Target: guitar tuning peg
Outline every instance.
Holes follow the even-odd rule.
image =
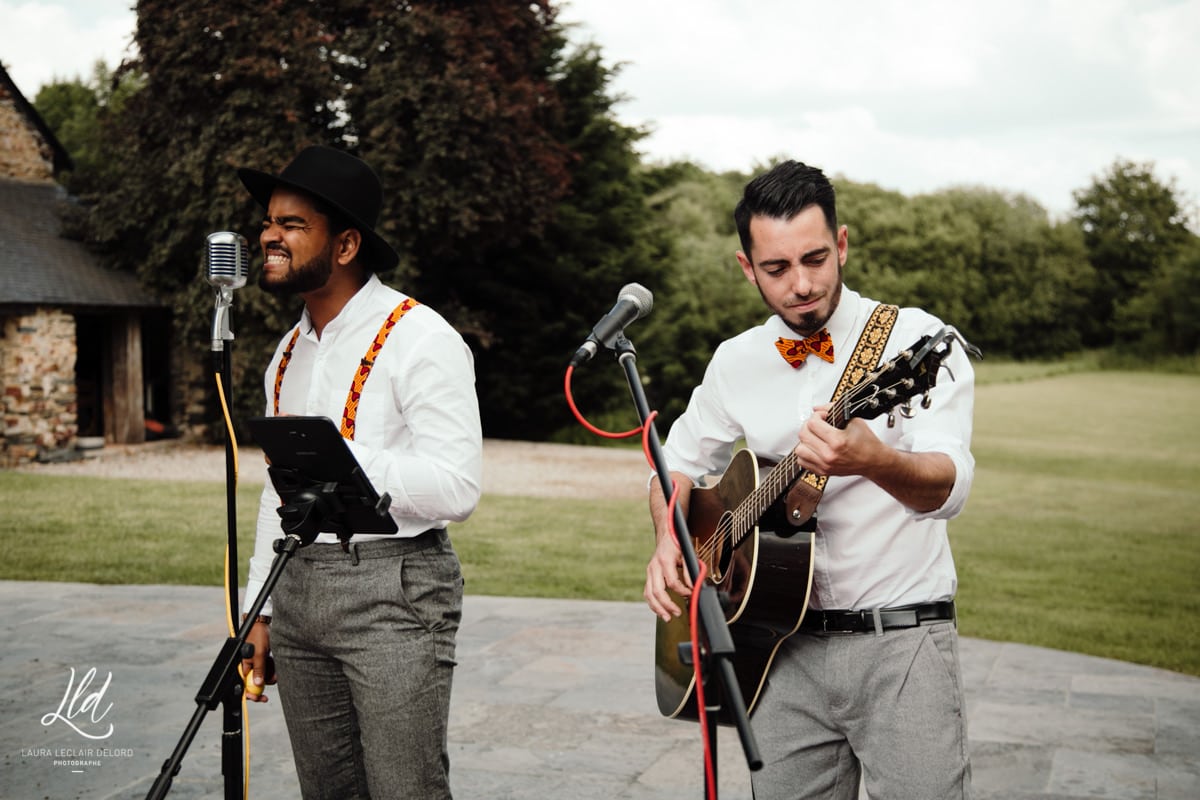
[[[914,418],[914,413],[912,409],[911,403],[904,403],[900,408],[900,413],[904,418],[909,419]]]
[[[887,426],[889,429],[895,427],[896,422],[895,413],[890,411],[887,417]]]
[[[928,409],[932,406],[932,401],[928,393],[925,393],[922,397],[921,405],[922,409]]]

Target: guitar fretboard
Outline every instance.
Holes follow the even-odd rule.
[[[793,484],[806,470],[801,466],[793,450],[774,467],[763,482],[743,500],[733,514],[732,546],[736,549],[766,512]],[[846,398],[854,396],[861,387],[870,384],[871,377],[848,392],[831,406],[827,422],[835,428],[844,429],[849,421]]]

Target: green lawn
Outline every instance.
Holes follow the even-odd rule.
[[[1200,492],[1200,377],[1106,372],[1074,374],[1021,382],[981,385],[977,393],[975,449],[977,476],[966,512],[950,528],[960,579],[961,630],[965,635],[1022,642],[1140,662],[1200,675]]]
[[[1036,379],[1007,382],[1022,373],[1009,365],[983,365],[979,373],[975,430],[976,482],[966,512],[950,526],[960,578],[960,626],[965,636],[1014,641],[1122,659],[1200,675],[1200,474],[1200,376],[1145,373],[1047,371]],[[59,477],[0,471],[0,527],[6,546],[0,579],[119,583],[220,584],[225,540],[224,485]],[[651,538],[643,501],[549,500],[488,495],[468,523],[452,528],[470,593],[639,601]],[[240,574],[244,580],[260,486],[245,483],[239,488]]]

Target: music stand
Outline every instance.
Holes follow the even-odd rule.
[[[378,495],[331,420],[325,417],[288,417],[253,418],[248,421],[255,439],[269,459],[268,475],[284,503],[278,510],[285,537],[273,542],[276,555],[264,584],[234,637],[227,638],[195,698],[198,706],[179,741],[147,795],[147,800],[164,798],[207,712],[216,708],[224,698],[232,697],[239,701],[244,688],[236,673],[238,663],[254,654],[245,640],[287,563],[298,548],[312,543],[321,531],[335,532],[344,544],[355,533],[394,534],[399,530],[388,512],[390,495]],[[228,796],[231,788],[227,785],[227,800],[238,800]]]
[[[346,442],[330,418],[315,416],[252,417],[248,422],[251,432],[267,458],[269,476],[284,505],[278,510],[284,532],[297,534],[303,544],[310,544],[321,531],[334,532],[343,543],[355,533],[393,535],[399,530],[388,512],[390,495],[378,495],[348,447]]]

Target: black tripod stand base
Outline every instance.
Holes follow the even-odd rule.
[[[241,733],[241,706],[243,687],[241,680],[237,678],[237,671],[249,633],[288,561],[300,545],[299,539],[288,535],[276,548],[277,556],[259,594],[234,638],[226,639],[195,698],[197,706],[170,758],[164,762],[162,769],[147,795],[147,800],[161,800],[169,792],[173,779],[178,775],[182,761],[208,711],[213,710],[220,704],[225,703],[225,726],[228,731],[236,724],[237,734]],[[243,783],[241,777],[241,754],[232,748],[223,748],[223,770],[226,777],[225,788],[226,800],[240,800],[243,794]]]

